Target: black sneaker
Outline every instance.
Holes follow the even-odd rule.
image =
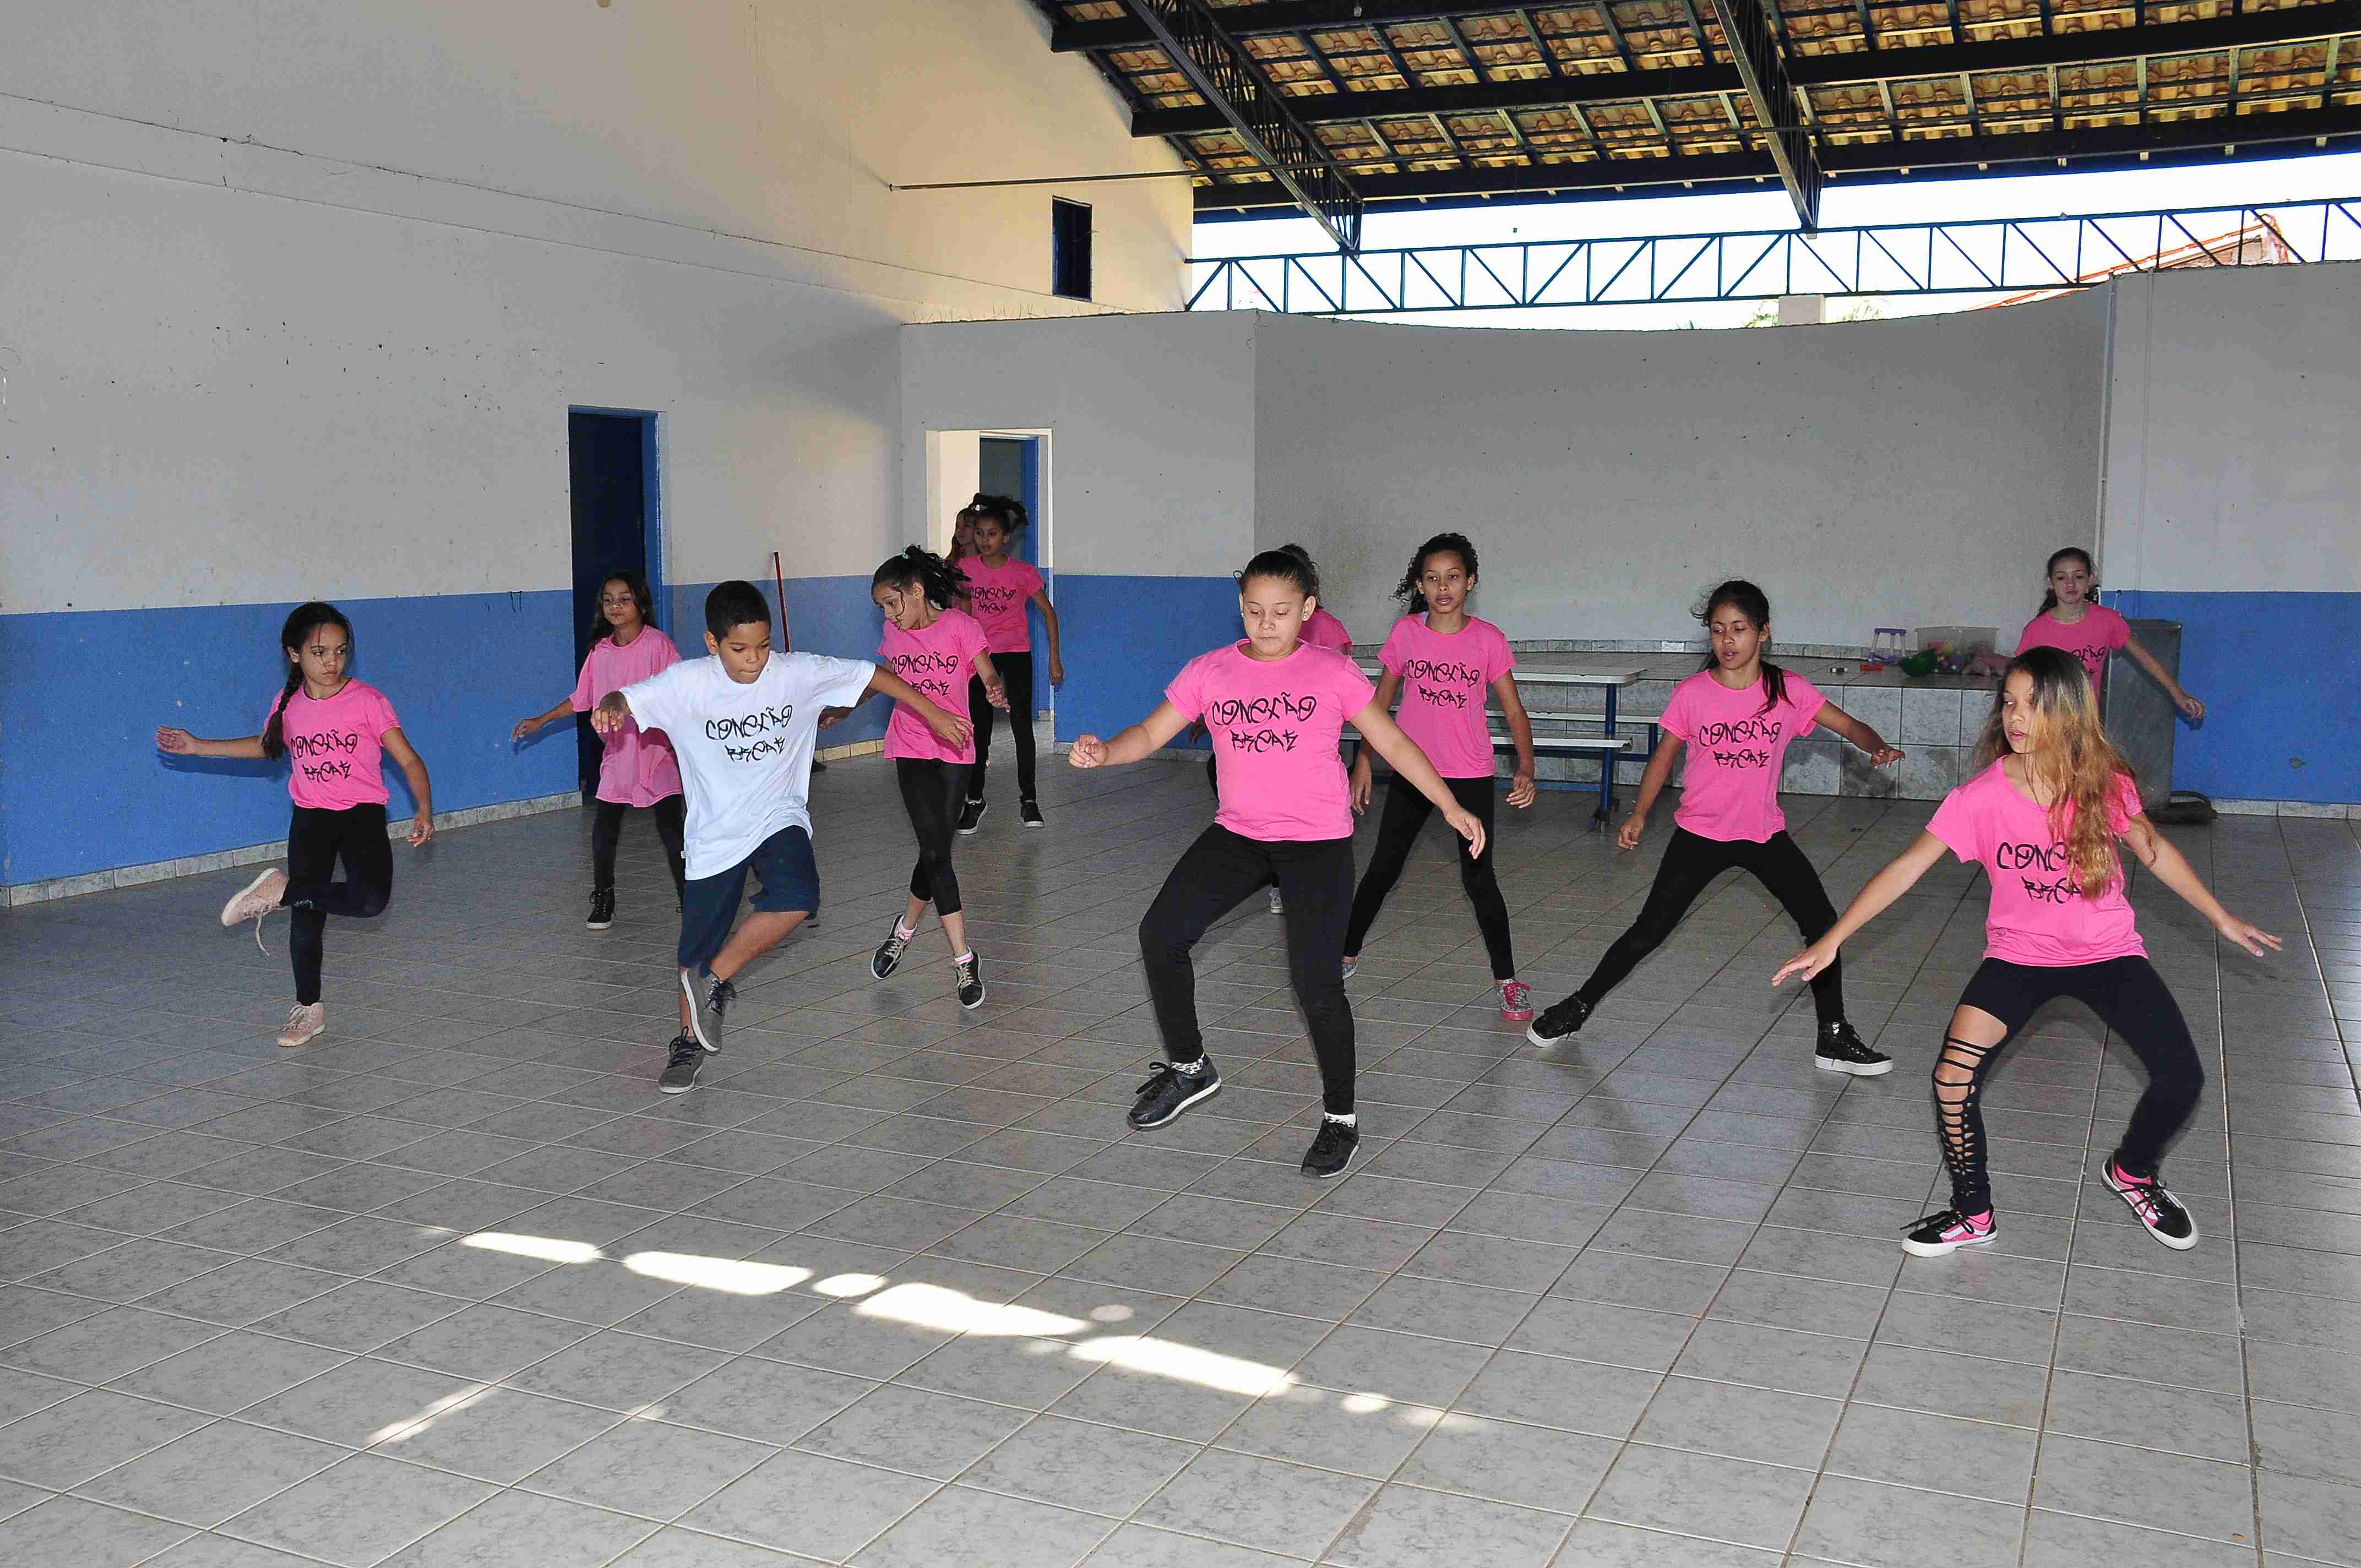
[[[593,892],[589,912],[586,921],[586,928],[592,931],[603,931],[611,927],[616,905],[615,895],[612,889]]]
[[[684,1031],[671,1041],[668,1063],[657,1080],[660,1092],[674,1094],[686,1092],[696,1085],[706,1052],[695,1037]]]
[[[1349,1165],[1359,1143],[1358,1128],[1323,1115],[1318,1131],[1301,1163],[1302,1174],[1312,1179],[1327,1179],[1342,1174]]]
[[[888,937],[874,951],[871,964],[873,975],[879,980],[888,978],[895,973],[910,941],[914,939],[915,933],[905,936],[896,921]]]
[[[688,1032],[707,1053],[717,1053],[721,1049],[726,1012],[736,994],[733,983],[682,970],[680,976],[681,986],[691,1005],[693,1026]]]
[[[1593,1004],[1576,992],[1543,1011],[1528,1028],[1526,1037],[1530,1042],[1543,1046],[1554,1045],[1577,1033],[1593,1011]]]
[[[961,835],[972,835],[978,830],[981,822],[988,808],[987,803],[980,799],[971,799],[963,802],[962,808],[956,826],[956,831]]]
[[[2200,1234],[2191,1215],[2161,1183],[2160,1173],[2147,1178],[2134,1178],[2111,1157],[2102,1173],[2107,1185],[2122,1198],[2151,1235],[2167,1246],[2178,1250],[2188,1250],[2196,1246]]]
[[[958,1000],[963,1009],[972,1010],[982,1005],[987,993],[981,977],[979,957],[972,950],[965,957],[954,959]]]
[[[1126,1117],[1130,1126],[1145,1130],[1170,1123],[1190,1108],[1216,1093],[1221,1086],[1220,1075],[1208,1058],[1200,1058],[1203,1069],[1195,1074],[1186,1073],[1169,1061],[1159,1061],[1151,1068],[1148,1079],[1139,1087],[1137,1102]]]
[[[1020,803],[1020,823],[1024,828],[1038,829],[1047,827],[1044,818],[1037,802],[1030,799],[1022,799]]]
[[[1820,1025],[1815,1063],[1819,1069],[1859,1077],[1880,1077],[1892,1071],[1892,1058],[1871,1047],[1847,1021],[1839,1020]]]
[[[1988,1210],[1979,1215],[1968,1216],[1955,1208],[1940,1211],[1919,1221],[1905,1233],[1903,1247],[1913,1255],[1930,1257],[1945,1255],[1964,1247],[1990,1243],[1996,1235],[1995,1215]]]

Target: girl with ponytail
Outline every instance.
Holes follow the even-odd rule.
[[[678,763],[668,738],[661,731],[643,731],[630,721],[604,736],[592,832],[593,889],[586,927],[595,932],[609,929],[616,913],[615,873],[621,828],[627,809],[643,808],[653,816],[678,901],[684,896],[685,798]],[[521,719],[511,730],[511,743],[520,743],[546,725],[571,715],[589,713],[608,695],[649,678],[682,661],[675,643],[653,624],[653,593],[642,573],[619,568],[603,581],[592,642],[572,693],[545,711]]]
[[[1029,829],[1046,826],[1037,800],[1036,751],[1033,729],[1035,677],[1027,607],[1041,612],[1048,644],[1046,671],[1051,686],[1063,685],[1060,624],[1042,576],[1031,563],[1010,554],[1017,535],[1030,524],[1027,508],[1013,497],[979,494],[972,504],[974,552],[959,561],[969,611],[984,630],[990,652],[1005,684],[1005,702],[994,703],[980,678],[969,687],[970,716],[975,729],[974,755],[957,829],[961,835],[976,832],[986,809],[984,780],[989,762],[994,707],[1005,708],[1016,759],[1020,823]]]
[[[1835,912],[1815,866],[1787,833],[1776,793],[1789,744],[1824,726],[1884,766],[1903,759],[1873,729],[1826,699],[1809,682],[1763,658],[1772,616],[1766,595],[1752,582],[1733,578],[1712,588],[1696,612],[1710,637],[1702,669],[1677,685],[1660,719],[1664,738],[1646,766],[1632,813],[1618,833],[1620,849],[1633,850],[1645,831],[1648,815],[1685,747],[1689,754],[1675,829],[1647,899],[1632,926],[1611,945],[1582,988],[1543,1012],[1527,1032],[1533,1044],[1549,1045],[1572,1036],[1611,990],[1673,932],[1697,897],[1724,871],[1745,869],[1776,898],[1808,942],[1819,939],[1836,921]],[[1840,970],[1830,961],[1812,982],[1818,1033],[1814,1065],[1823,1070],[1861,1077],[1883,1076],[1892,1069],[1891,1058],[1870,1047],[1845,1016]]]
[[[2133,633],[2126,619],[2118,611],[2095,602],[2099,584],[2091,554],[2079,547],[2067,547],[2053,553],[2045,565],[2045,595],[2037,612],[2020,633],[2018,652],[2039,647],[2059,648],[2077,657],[2095,688],[2103,680],[2108,653],[2122,649],[2164,688],[2173,704],[2191,723],[2204,718],[2206,706],[2182,689],[2173,676]]]
[[[929,902],[934,905],[953,958],[956,994],[964,1009],[979,1007],[986,996],[978,959],[967,938],[961,891],[952,863],[952,843],[969,767],[977,755],[976,739],[954,746],[938,738],[914,709],[896,703],[884,741],[919,848],[905,911],[873,955],[872,973],[882,981],[895,972]],[[879,662],[934,703],[955,713],[964,702],[972,678],[985,693],[988,707],[1007,707],[1009,699],[979,622],[955,606],[966,586],[965,575],[940,558],[915,544],[880,565],[873,574],[872,596],[885,620]]]
[[[2138,1056],[2150,1079],[2101,1176],[2152,1235],[2175,1251],[2195,1246],[2199,1227],[2160,1179],[2161,1155],[2192,1112],[2203,1084],[2202,1068],[2181,1013],[2147,957],[2125,894],[2128,878],[2118,843],[2208,921],[2224,939],[2257,957],[2281,948],[2279,938],[2225,911],[2178,849],[2145,817],[2131,772],[2101,727],[2097,699],[2082,661],[2059,648],[2032,646],[2010,662],[1977,751],[1981,772],[1948,795],[1917,840],[1872,879],[1831,928],[1776,971],[1773,983],[1828,970],[1843,942],[1905,893],[1948,852],[1983,868],[1989,883],[1985,958],[1960,996],[1934,1069],[1934,1094],[1952,1203],[1911,1226],[1902,1245],[1908,1253],[1929,1257],[1991,1242],[1996,1234],[1979,1095],[1997,1054],[2038,1008],[2063,996],[2082,1002]]]
[[[158,729],[155,742],[168,755],[291,761],[289,788],[293,806],[286,869],[266,869],[225,904],[220,916],[225,927],[253,920],[258,947],[262,919],[281,907],[293,913],[290,947],[297,996],[277,1042],[282,1048],[304,1046],[326,1027],[321,983],[327,916],[371,918],[387,908],[393,876],[381,759],[390,757],[405,774],[416,806],[408,841],[416,848],[434,833],[430,781],[425,765],[401,731],[390,703],[378,689],[347,674],[354,644],[350,622],[334,605],[314,601],[298,607],[283,622],[280,637],[287,674],[258,734],[209,740],[171,726]],[[341,861],[346,881],[331,881]]]

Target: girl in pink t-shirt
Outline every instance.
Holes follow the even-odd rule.
[[[678,900],[684,891],[684,794],[678,765],[668,739],[662,731],[642,731],[628,718],[619,730],[604,735],[592,835],[594,884],[586,928],[598,932],[610,928],[615,912],[615,868],[625,811],[642,807],[653,815]],[[608,695],[645,680],[681,661],[675,643],[653,624],[653,593],[643,575],[624,569],[611,574],[603,581],[592,642],[572,694],[545,711],[522,719],[511,729],[511,743],[520,743],[545,726],[569,714],[588,713]]]
[[[1712,641],[1703,670],[1678,684],[1661,718],[1662,740],[1646,766],[1632,813],[1618,833],[1621,849],[1635,848],[1676,758],[1687,748],[1688,762],[1674,834],[1638,919],[1609,949],[1582,988],[1543,1012],[1527,1033],[1534,1044],[1550,1045],[1576,1034],[1600,1001],[1671,934],[1697,895],[1718,876],[1732,868],[1747,870],[1776,898],[1807,940],[1815,940],[1834,924],[1835,913],[1816,869],[1786,832],[1776,795],[1786,748],[1817,727],[1828,727],[1884,767],[1904,758],[1871,728],[1829,702],[1806,680],[1762,658],[1772,615],[1765,594],[1751,582],[1733,579],[1713,588],[1699,613]],[[1891,1071],[1891,1058],[1870,1047],[1845,1017],[1840,969],[1831,965],[1812,982],[1818,1029],[1815,1065],[1824,1070],[1868,1078]]]
[[[881,981],[895,973],[929,902],[934,904],[954,960],[957,997],[966,1010],[980,1006],[986,996],[978,961],[967,938],[961,896],[952,861],[952,846],[966,771],[977,753],[973,740],[955,745],[935,736],[917,711],[897,703],[889,722],[884,743],[919,847],[905,912],[873,955],[872,973]],[[873,576],[872,598],[885,620],[878,663],[939,706],[955,712],[972,679],[982,684],[993,707],[1005,707],[1008,699],[981,625],[956,607],[963,578],[940,558],[917,545],[880,565]]]
[[[975,833],[986,810],[984,786],[995,706],[1006,708],[1016,757],[1020,823],[1029,829],[1046,826],[1038,803],[1034,734],[1035,685],[1027,609],[1038,609],[1042,615],[1047,642],[1047,672],[1051,686],[1063,685],[1059,620],[1039,572],[1029,563],[1007,554],[1016,536],[1030,521],[1023,504],[1012,498],[979,495],[974,503],[974,554],[960,562],[968,612],[984,629],[989,652],[1005,688],[1005,702],[994,704],[981,679],[970,682],[969,707],[975,731],[975,749],[957,830],[963,835]]]
[[[2083,1001],[2140,1058],[2150,1080],[2102,1175],[2153,1236],[2179,1251],[2196,1245],[2198,1226],[2159,1179],[2163,1148],[2189,1118],[2203,1084],[2202,1068],[2180,1012],[2145,953],[2127,900],[2118,841],[2230,942],[2258,957],[2280,940],[2224,910],[2182,854],[2144,817],[2129,770],[2103,730],[2092,687],[2081,662],[2060,650],[2037,646],[2010,663],[1977,751],[1982,771],[1947,796],[1918,839],[1871,880],[1832,927],[1780,969],[1772,982],[1820,973],[1835,962],[1841,944],[1913,886],[1947,852],[1983,868],[1989,883],[1986,957],[1958,1000],[1933,1075],[1943,1154],[1952,1184],[1951,1205],[1910,1227],[1904,1248],[1928,1257],[1990,1242],[1996,1234],[1980,1105],[1981,1088],[2002,1047],[2040,1006],[2063,996]]]
[[[1485,825],[1488,842],[1483,855],[1459,860],[1459,874],[1486,947],[1504,1020],[1525,1023],[1533,1017],[1529,987],[1517,979],[1508,912],[1496,877],[1490,843],[1498,789],[1487,698],[1499,702],[1518,759],[1507,799],[1512,807],[1530,807],[1537,795],[1532,729],[1513,677],[1514,654],[1499,628],[1468,613],[1468,598],[1477,585],[1477,551],[1465,535],[1445,532],[1420,545],[1395,593],[1411,611],[1394,624],[1381,650],[1377,705],[1390,711],[1399,698],[1398,723],[1433,764],[1454,797]],[[1422,795],[1398,774],[1389,784],[1376,846],[1356,894],[1345,935],[1345,973],[1354,973],[1366,938],[1433,809]],[[1356,759],[1351,774],[1355,810],[1365,810],[1373,792],[1373,773],[1366,750]]]
[[[1348,659],[1300,642],[1301,627],[1317,600],[1318,573],[1299,556],[1269,550],[1254,556],[1239,577],[1243,640],[1191,660],[1168,685],[1164,700],[1143,720],[1106,740],[1087,733],[1073,741],[1069,761],[1078,769],[1135,762],[1165,747],[1202,716],[1221,760],[1217,819],[1184,851],[1138,927],[1148,987],[1167,1052],[1142,1086],[1127,1119],[1137,1129],[1162,1125],[1218,1091],[1221,1078],[1205,1054],[1195,1007],[1191,950],[1213,923],[1268,882],[1283,893],[1290,978],[1321,1068],[1325,1114],[1302,1167],[1305,1175],[1326,1179],[1343,1173],[1357,1146],[1354,1021],[1342,978],[1343,940],[1352,888],[1352,811],[1339,744],[1346,722],[1433,802],[1477,855],[1486,843],[1482,823],[1457,802],[1424,756],[1374,701],[1372,686]]]
[[[2191,722],[2204,718],[2205,704],[2188,694],[2131,631],[2128,622],[2118,611],[2097,604],[2092,596],[2099,585],[2088,553],[2075,546],[2054,552],[2045,569],[2047,591],[2039,610],[2020,633],[2018,652],[2043,646],[2059,648],[2076,656],[2095,686],[2102,683],[2108,653],[2121,648],[2163,686],[2175,705]]]
[[[335,606],[314,601],[298,607],[282,624],[280,641],[288,674],[258,734],[209,740],[170,726],[156,732],[158,749],[171,755],[290,761],[289,789],[292,806],[286,869],[266,869],[227,901],[220,916],[225,927],[253,919],[258,947],[262,918],[280,907],[293,912],[290,948],[297,995],[277,1043],[290,1048],[306,1045],[326,1026],[322,988],[324,929],[330,914],[368,919],[382,913],[390,901],[392,867],[381,759],[390,757],[404,773],[416,806],[408,839],[416,848],[434,834],[431,786],[425,764],[402,733],[390,702],[377,689],[346,674],[353,644],[350,622]],[[331,881],[341,861],[346,881]]]

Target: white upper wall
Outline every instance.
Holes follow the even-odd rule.
[[[858,8],[787,0],[378,5],[353,0],[169,5],[90,0],[71,6],[11,8],[0,76],[0,253],[10,258],[0,355],[0,610],[63,610],[559,587],[571,581],[565,416],[569,403],[660,411],[669,579],[689,583],[758,571],[780,547],[801,576],[866,572],[901,532],[897,327],[907,321],[1170,308],[1180,297],[1191,210],[1185,181],[1074,187],[1095,209],[1096,302],[1081,306],[1049,294],[1050,188],[895,195],[883,181],[1141,169],[1168,155],[1133,143],[1118,104],[1085,60],[1053,56],[1026,0],[867,0]]]
[[[2103,579],[2110,587],[2149,590],[2352,592],[2361,587],[2361,263],[2215,271],[2181,271],[2117,282],[2107,430]]]
[[[2037,602],[2041,563],[2053,547],[2094,534],[2106,302],[2096,293],[2040,305],[1887,322],[1733,332],[1577,333],[1471,330],[1264,316],[1258,336],[1257,542],[1301,542],[1321,562],[1330,605],[1360,640],[1378,640],[1399,610],[1389,597],[1414,545],[1438,531],[1467,533],[1482,559],[1478,611],[1521,638],[1678,639],[1695,633],[1687,608],[1718,579],[1745,576],[1765,587],[1787,641],[1863,643],[1877,625],[1992,624],[2010,641]]]
[[[1253,552],[1257,507],[1255,343],[1269,319],[1243,313],[1090,317],[1059,322],[931,323],[902,329],[904,533],[912,540],[928,536],[923,436],[928,430],[1044,429],[1050,431],[1051,563],[1060,571],[1163,576],[1224,575],[1239,569]]]

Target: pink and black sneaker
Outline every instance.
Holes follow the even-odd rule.
[[[2197,1245],[2200,1234],[2191,1215],[2163,1185],[2159,1175],[2144,1178],[2132,1176],[2111,1157],[2102,1172],[2106,1184],[2122,1198],[2151,1235],[2167,1246],[2178,1250],[2190,1250]]]
[[[1501,1000],[1500,1015],[1506,1022],[1530,1022],[1534,1016],[1530,986],[1521,981],[1511,980],[1499,983],[1499,992]]]
[[[1946,1255],[1963,1247],[1985,1244],[1994,1239],[1996,1233],[1994,1215],[1991,1210],[1969,1216],[1953,1208],[1926,1217],[1906,1233],[1902,1246],[1913,1255],[1930,1257]]]

